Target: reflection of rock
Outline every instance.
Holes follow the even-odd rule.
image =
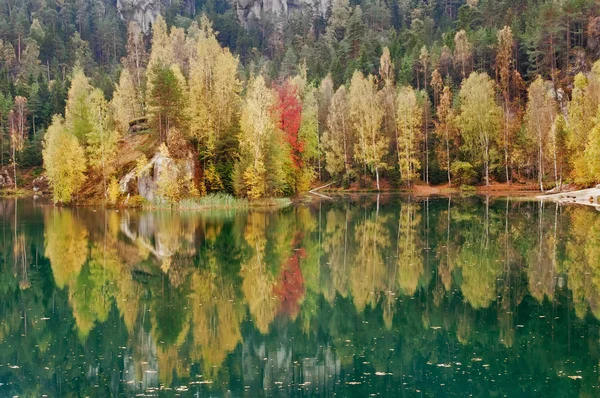
[[[283,395],[294,395],[290,392],[301,389],[306,396],[320,395],[333,395],[341,368],[341,362],[332,348],[328,346],[318,348],[313,356],[296,359],[292,348],[288,343],[288,337],[286,333],[278,334],[278,342],[274,347],[261,343],[256,345],[252,338],[246,338],[242,348],[242,364],[243,382],[252,389],[259,388],[268,391],[275,391]]]
[[[142,328],[137,328],[134,337],[133,350],[128,349],[128,355],[123,355],[123,360],[124,364],[122,377],[126,385],[132,390],[147,390],[151,388],[155,388],[159,386],[158,374],[159,370],[158,361],[158,356],[156,343],[151,333],[147,332]]]
[[[164,155],[160,150],[140,172],[136,169],[132,170],[121,179],[119,183],[121,193],[126,194],[139,195],[151,202],[157,197],[158,183],[160,177],[164,175],[166,178],[174,180],[178,177],[183,177],[192,180],[194,176],[194,163],[191,157],[181,160],[176,160]]]
[[[9,173],[7,169],[3,169],[5,170],[0,170],[0,189],[8,188],[12,188],[14,186],[14,182]]]
[[[122,19],[133,25],[136,33],[140,31],[147,33],[151,25],[153,25],[157,17],[160,13],[160,0],[117,0],[117,9]]]

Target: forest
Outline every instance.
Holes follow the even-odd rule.
[[[323,183],[347,189],[385,190],[411,188],[420,184],[457,186],[535,183],[540,190],[561,189],[564,185],[589,186],[600,181],[600,6],[593,0],[430,0],[332,0],[325,12],[310,5],[286,8],[286,14],[265,12],[259,19],[239,20],[240,5],[219,0],[180,0],[157,4],[161,13],[150,25],[141,27],[127,19],[112,0],[23,1],[7,0],[0,7],[0,164],[15,189],[44,173],[57,203],[94,197],[117,204],[126,192],[125,175],[149,173],[157,180],[157,197],[170,203],[219,191],[251,199],[297,195]]]

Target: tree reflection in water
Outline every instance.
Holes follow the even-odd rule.
[[[127,395],[169,388],[220,395],[230,391],[234,395],[391,395],[421,391],[429,395],[531,395],[548,394],[593,396],[597,385],[600,296],[600,215],[591,209],[495,198],[418,198],[384,195],[308,203],[271,211],[189,213],[55,208],[35,200],[0,200],[0,395]]]

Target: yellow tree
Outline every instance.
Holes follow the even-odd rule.
[[[143,116],[143,109],[139,100],[139,95],[133,77],[127,68],[122,70],[118,84],[116,85],[111,105],[114,116],[116,127],[123,134],[127,134],[129,127],[129,123],[133,120]]]
[[[397,140],[397,150],[399,166],[402,180],[410,187],[414,179],[418,177],[418,172],[421,166],[418,155],[418,151],[421,140],[421,130],[423,123],[423,110],[418,101],[414,89],[408,85],[399,90],[397,101],[397,121],[396,119],[398,133]]]
[[[585,148],[585,158],[589,173],[590,178],[596,182],[600,181],[600,112],[593,128],[590,132],[588,136],[588,141]]]
[[[547,156],[548,146],[551,139],[553,126],[557,113],[557,106],[554,98],[552,84],[543,80],[540,76],[529,87],[527,108],[526,115],[527,131],[531,140],[537,143],[537,161],[538,181],[541,191],[544,191],[543,181],[544,173],[545,160]]]
[[[76,137],[68,131],[60,116],[55,115],[51,124],[45,134],[42,153],[43,157],[44,165],[48,179],[53,191],[53,199],[55,203],[59,202],[66,203],[70,202],[73,194],[82,186],[85,181],[84,171],[86,170],[86,163],[85,154]]]
[[[109,106],[100,89],[94,89],[90,97],[91,115],[94,121],[92,129],[86,136],[88,159],[89,165],[97,170],[102,174],[103,186],[103,192],[106,197],[107,194],[107,178],[117,169],[115,164],[118,136],[118,132],[114,129],[112,119],[110,113]]]
[[[93,118],[91,114],[90,103],[89,99],[93,89],[83,71],[78,65],[74,70],[65,110],[65,123],[66,127],[80,142],[84,143],[86,135],[92,130],[93,122]]]
[[[506,26],[497,33],[498,43],[498,49],[496,57],[496,62],[498,70],[500,88],[502,92],[504,108],[504,128],[503,126],[504,137],[503,141],[504,147],[504,161],[505,165],[506,181],[510,182],[508,166],[509,160],[508,148],[509,144],[509,117],[510,97],[509,93],[510,85],[510,77],[513,71],[513,53],[514,41],[512,31],[510,27]]]
[[[27,98],[20,96],[16,96],[14,103],[14,108],[9,112],[10,135],[10,140],[12,153],[13,176],[15,189],[17,189],[17,184],[16,171],[17,163],[16,154],[22,151],[24,146],[27,130]]]
[[[334,177],[344,173],[346,179],[346,183],[349,183],[351,167],[351,157],[353,145],[351,131],[348,95],[345,86],[340,86],[334,95],[332,99],[327,118],[327,128],[323,138],[323,143],[326,162],[326,169]]]
[[[439,101],[440,94],[444,86],[442,76],[437,68],[432,72],[431,81],[431,85],[434,91],[434,109],[437,109]]]
[[[376,177],[377,190],[380,190],[379,170],[387,166],[383,160],[386,153],[388,145],[388,139],[382,134],[381,127],[383,116],[383,108],[380,103],[380,99],[377,93],[377,88],[372,74],[365,78],[361,72],[355,71],[351,80],[349,100],[350,106],[350,116],[358,141],[355,147],[355,159],[364,164],[365,169],[368,168],[375,173]]]
[[[438,119],[436,123],[436,133],[441,140],[443,140],[444,145],[443,150],[437,150],[440,168],[447,171],[448,184],[451,185],[451,178],[450,165],[451,161],[450,150],[450,143],[454,130],[454,112],[452,106],[452,93],[450,87],[445,86],[442,93],[437,110],[437,115]]]
[[[212,170],[219,142],[224,139],[227,133],[231,133],[239,114],[241,84],[238,78],[238,59],[231,54],[229,50],[221,47],[216,39],[211,22],[203,14],[198,34],[195,54],[191,61],[189,85],[190,117],[191,121],[190,136],[196,140],[204,158],[206,167]]]
[[[267,166],[274,166],[266,163],[269,144],[278,138],[274,121],[271,113],[274,103],[274,96],[272,91],[267,87],[263,77],[259,76],[249,83],[248,92],[242,106],[241,121],[241,132],[239,137],[240,145],[240,160],[237,166],[238,181],[236,189],[239,194],[244,194],[251,198],[258,198],[264,196],[267,190]],[[282,170],[270,169],[273,174],[279,174]]]
[[[569,125],[568,126],[567,143],[569,150],[572,175],[579,182],[584,183],[588,183],[588,169],[584,153],[589,134],[594,127],[595,119],[600,101],[598,90],[600,83],[600,63],[597,62],[594,66],[592,73],[587,78],[582,72],[575,76],[574,87],[570,101],[567,108]]]
[[[490,150],[497,137],[501,120],[502,111],[495,101],[495,88],[493,82],[486,73],[480,73],[474,72],[467,79],[463,81],[460,92],[460,100],[461,106],[458,121],[466,151],[475,159],[479,158],[483,161],[484,173],[486,186],[489,186],[490,154]]]
[[[454,59],[459,65],[461,74],[464,80],[467,75],[471,65],[473,48],[468,38],[467,34],[465,30],[461,30],[457,32],[454,38],[455,46]]]

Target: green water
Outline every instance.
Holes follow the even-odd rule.
[[[494,198],[413,198],[394,196],[367,196],[348,199],[341,198],[270,211],[192,213],[58,209],[41,200],[0,200],[0,396],[7,396],[305,396],[579,396],[598,397],[600,348],[600,213],[593,209]]]

